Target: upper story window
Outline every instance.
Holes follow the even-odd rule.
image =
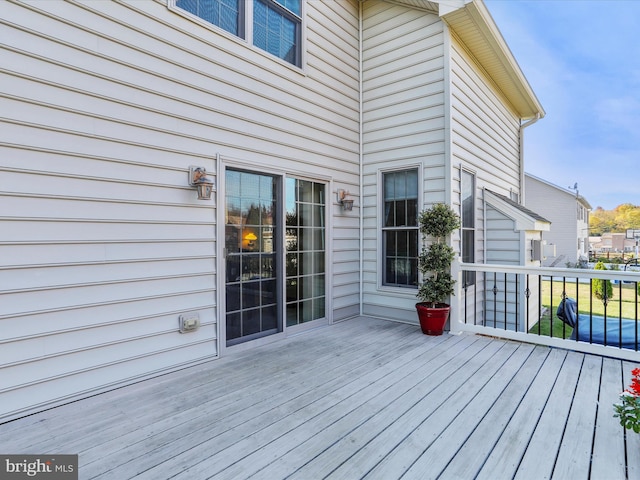
[[[252,4],[247,5],[250,0],[175,0],[176,6],[232,34],[251,42],[256,46],[296,66],[301,66],[301,30],[302,20],[301,16],[302,0],[253,0]],[[246,38],[245,32],[252,38]]]
[[[176,0],[176,6],[239,37],[244,38],[244,29],[242,28],[244,23],[244,0]]]
[[[253,41],[254,45],[296,66],[300,66],[301,20],[300,16],[301,0],[254,0]]]

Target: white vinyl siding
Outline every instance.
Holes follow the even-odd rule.
[[[415,309],[415,290],[382,286],[381,235],[380,213],[382,172],[418,167],[421,182],[419,190],[420,210],[423,204],[445,200],[445,189],[444,50],[443,24],[437,15],[378,1],[368,1],[363,4],[363,144],[364,272],[364,313],[398,320],[416,322]]]
[[[551,222],[550,231],[543,233],[543,238],[547,243],[556,245],[556,257],[549,257],[543,260],[542,266],[550,266],[565,267],[567,262],[574,264],[578,261],[578,241],[583,248],[586,242],[586,251],[579,252],[586,257],[588,253],[588,238],[589,234],[588,215],[585,209],[582,220],[579,217],[577,209],[584,208],[573,193],[526,175],[525,179],[526,183],[526,206]]]
[[[485,306],[485,325],[514,330],[516,329],[516,312],[521,313],[516,305],[519,301],[520,293],[524,288],[522,284],[522,276],[509,274],[506,279],[503,274],[484,274]],[[486,214],[487,264],[522,265],[521,243],[524,233],[516,230],[515,221],[487,204]],[[492,293],[495,285],[497,289],[497,294]],[[518,330],[522,330],[523,326],[519,326]],[[516,276],[518,283],[516,287]]]
[[[186,178],[189,165],[202,166],[219,185],[216,155],[313,178],[318,171],[336,187],[358,192],[357,4],[353,2],[308,2],[307,62],[305,74],[223,32],[217,33],[169,10],[166,1],[73,3],[53,1],[0,2],[0,23],[3,33],[0,108],[4,116],[0,126],[1,217],[0,310],[0,343],[3,367],[0,377],[0,419],[6,417],[217,357],[219,311],[217,302],[219,235],[217,201],[198,201]],[[334,262],[328,304],[335,309],[334,321],[358,313],[359,236],[357,207],[348,215],[333,203],[330,218]],[[190,312],[198,312],[202,326],[194,333],[178,334],[178,316]]]
[[[511,191],[520,192],[519,123],[519,119],[510,109],[503,96],[499,92],[453,35],[451,67],[451,121],[452,163],[469,169],[476,174],[477,189],[487,188],[509,196]]]

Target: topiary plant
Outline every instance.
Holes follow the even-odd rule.
[[[423,280],[418,289],[417,296],[419,300],[434,307],[439,303],[444,303],[450,295],[454,294],[455,281],[450,272],[452,262],[455,256],[453,248],[446,244],[446,238],[454,231],[460,227],[460,219],[450,206],[438,202],[430,208],[420,212],[418,219],[419,228],[422,235],[422,249],[418,259],[418,269],[423,276]],[[432,242],[427,246],[428,237],[432,237]]]
[[[605,304],[613,297],[613,287],[611,281],[603,279],[594,278],[592,281],[592,293]],[[603,262],[599,261],[594,267],[595,270],[607,270],[607,268]]]

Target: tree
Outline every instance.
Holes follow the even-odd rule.
[[[590,234],[598,236],[604,233],[613,232],[623,233],[628,229],[640,229],[640,207],[629,203],[618,205],[614,210],[605,210],[601,207],[598,207],[590,213]]]

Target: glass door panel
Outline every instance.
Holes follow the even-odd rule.
[[[225,177],[226,190],[225,231],[226,275],[226,337],[227,345],[232,345],[281,331],[280,297],[277,279],[279,269],[278,226],[277,216],[278,206],[279,177],[227,169]]]
[[[325,184],[292,178],[286,178],[286,231],[285,235],[286,257],[286,323],[288,327],[324,318],[326,301],[325,290],[325,244],[326,238],[325,217],[326,213]]]

